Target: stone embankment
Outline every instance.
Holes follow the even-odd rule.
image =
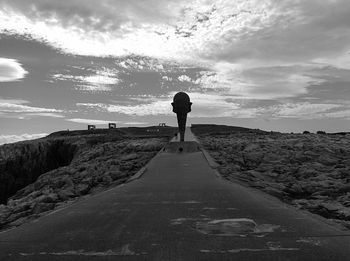
[[[35,218],[64,204],[87,194],[98,192],[108,187],[125,182],[148,162],[170,139],[166,137],[142,137],[128,136],[117,130],[112,133],[103,134],[68,136],[55,135],[42,139],[22,142],[0,146],[0,189],[1,193],[0,218],[0,229],[16,226]]]
[[[205,148],[220,166],[218,170],[227,180],[240,181],[247,185],[260,189],[289,203],[299,208],[304,209],[340,223],[350,229],[350,135],[295,134],[267,133],[256,133],[252,132],[210,133],[199,133],[198,137]],[[193,130],[196,135],[196,129]]]

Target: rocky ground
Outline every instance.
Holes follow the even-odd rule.
[[[116,130],[112,132],[80,133],[57,133],[46,138],[32,141],[22,142],[0,146],[0,182],[3,188],[2,198],[3,204],[0,204],[0,230],[19,225],[29,220],[34,219],[67,203],[75,200],[85,195],[98,192],[112,186],[125,182],[148,162],[168,141],[173,133],[173,129],[163,135],[157,135],[146,133],[140,136]]]
[[[287,134],[256,131],[229,131],[221,132],[217,130],[204,131],[199,128],[192,129],[211,156],[220,164],[219,171],[227,180],[237,181],[262,190],[287,202],[299,208],[304,209],[340,223],[346,228],[350,229],[350,134]]]

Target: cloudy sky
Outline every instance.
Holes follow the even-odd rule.
[[[187,91],[193,103],[193,109],[189,117],[189,123],[212,123],[242,126],[287,132],[309,130],[350,131],[350,0],[220,0],[214,1],[192,0],[73,0],[67,1],[45,0],[0,0],[0,143],[38,137],[54,131],[66,129],[85,129],[88,123],[103,127],[109,122],[116,122],[118,126],[146,126],[166,122],[175,126],[176,121],[170,103],[176,91]]]

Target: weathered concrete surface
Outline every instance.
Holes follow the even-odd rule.
[[[0,260],[178,260],[349,260],[350,252],[350,236],[316,217],[296,210],[261,192],[228,182],[217,177],[209,166],[201,151],[192,153],[176,153],[162,152],[151,161],[142,177],[134,182],[115,188],[82,201],[23,226],[0,234]]]

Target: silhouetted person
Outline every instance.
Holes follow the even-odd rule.
[[[186,127],[187,113],[191,112],[191,106],[192,104],[189,97],[186,93],[182,92],[179,92],[174,96],[172,105],[173,107],[173,112],[177,114],[178,128],[179,128],[180,136],[180,141],[184,141],[185,129]]]

